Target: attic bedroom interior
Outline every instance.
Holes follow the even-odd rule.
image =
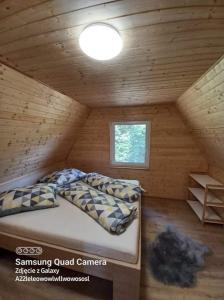
[[[224,0],[0,0],[0,263],[0,300],[91,300],[224,300],[224,56]]]

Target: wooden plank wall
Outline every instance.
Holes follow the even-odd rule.
[[[0,167],[0,183],[24,175],[28,174],[38,169],[47,167],[58,162],[65,161],[81,125],[85,121],[88,112],[87,108],[76,101],[66,96],[61,94],[46,86],[2,64],[0,64]]]
[[[209,174],[215,178],[223,183],[224,183],[224,169],[222,169],[215,165],[209,165]]]
[[[211,175],[224,182],[224,58],[222,58],[190,88],[178,99],[177,106],[191,128],[193,133],[202,147],[206,151],[210,166],[209,169]]]
[[[178,199],[185,199],[188,174],[192,171],[207,171],[207,163],[188,130],[184,124],[176,108],[175,104],[167,104],[165,105],[154,105],[145,107],[105,108],[93,109],[74,146],[69,156],[68,165],[80,168],[86,171],[96,171],[118,178],[139,179],[143,186],[147,190],[147,194],[151,196]],[[112,168],[109,161],[110,149],[109,126],[112,121],[124,121],[126,120],[149,120],[151,123],[151,132],[150,139],[151,143],[150,156],[150,165],[149,169],[143,170]]]

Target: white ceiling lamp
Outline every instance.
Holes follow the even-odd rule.
[[[107,24],[101,23],[96,23],[90,25],[86,27],[80,35],[79,39],[79,43],[80,47],[85,54],[97,60],[107,60],[111,59],[119,54],[123,46],[123,42],[119,33],[113,26]]]

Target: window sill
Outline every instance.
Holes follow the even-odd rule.
[[[141,170],[149,170],[149,166],[129,166],[131,165],[127,166],[110,164],[110,168],[121,169],[126,169]]]

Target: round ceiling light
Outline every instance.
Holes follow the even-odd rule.
[[[120,35],[116,29],[110,25],[102,23],[95,23],[97,24],[92,24],[86,27],[79,37],[79,43],[80,47],[85,54],[97,60],[107,60],[111,59],[119,54],[122,48],[123,44],[122,40]]]

